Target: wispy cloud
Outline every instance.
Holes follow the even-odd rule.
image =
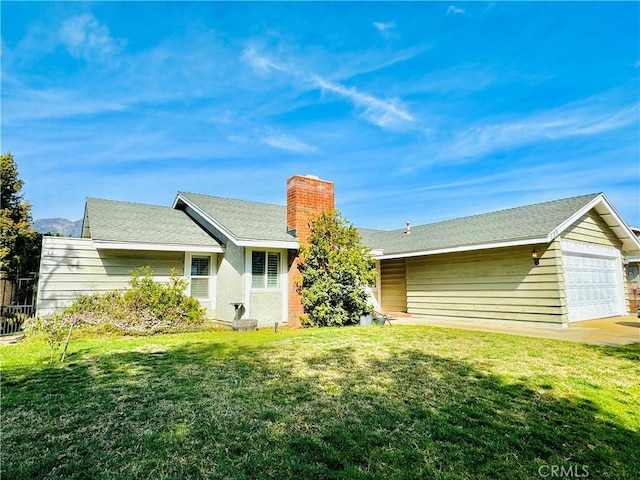
[[[453,5],[450,5],[447,10],[446,15],[455,14],[462,14],[466,13],[466,10],[457,7]]]
[[[266,135],[261,139],[262,143],[266,144],[274,148],[297,153],[314,153],[318,151],[317,147],[303,142],[291,135],[278,132],[274,132]]]
[[[609,107],[598,105],[580,105],[572,104],[513,121],[472,127],[462,132],[447,149],[446,155],[462,159],[467,158],[479,157],[496,151],[528,144],[539,141],[556,140],[568,137],[596,135],[627,126],[639,120],[640,103],[619,107]]]
[[[107,59],[118,52],[122,47],[124,42],[113,38],[108,28],[100,23],[94,15],[90,14],[84,14],[68,18],[62,25],[60,32],[60,37],[62,42],[73,57],[77,58],[81,58],[88,61],[97,59],[102,60]]]
[[[397,127],[404,123],[414,121],[414,117],[405,109],[400,105],[398,99],[386,100],[380,99],[368,94],[359,92],[355,87],[346,87],[339,84],[328,81],[319,76],[315,76],[315,83],[323,89],[337,94],[347,99],[353,104],[364,109],[362,117],[371,123],[383,128],[388,128]]]
[[[414,117],[407,109],[403,107],[398,99],[382,99],[370,94],[361,92],[354,87],[349,87],[333,82],[314,72],[301,71],[284,63],[279,62],[265,55],[261,54],[254,49],[248,49],[241,58],[246,61],[258,71],[266,74],[273,70],[284,73],[293,78],[317,88],[339,95],[361,110],[360,116],[367,121],[382,128],[400,128],[406,124],[414,122]]]
[[[394,21],[390,22],[374,22],[373,25],[379,32],[383,37],[388,38],[390,31],[396,27],[396,25]]]

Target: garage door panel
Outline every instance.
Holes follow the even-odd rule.
[[[624,292],[619,264],[619,258],[593,254],[593,247],[589,247],[591,252],[582,252],[568,251],[563,254],[564,275],[569,322],[600,318],[625,314]],[[596,252],[597,253],[611,253],[608,251]]]

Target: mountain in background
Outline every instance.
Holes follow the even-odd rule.
[[[40,233],[45,233],[60,234],[67,237],[80,237],[81,235],[82,220],[72,221],[65,218],[50,218],[46,219],[42,219],[34,220],[33,225],[35,230]]]

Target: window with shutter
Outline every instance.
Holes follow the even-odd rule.
[[[252,251],[251,260],[251,271],[252,275],[251,282],[252,289],[280,289],[280,261],[281,257],[279,252]]]

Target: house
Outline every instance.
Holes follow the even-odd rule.
[[[372,248],[379,274],[373,294],[384,311],[444,319],[465,319],[522,321],[565,326],[570,322],[629,313],[628,277],[623,273],[625,259],[640,256],[640,242],[603,194],[591,194],[409,228],[389,231],[359,229],[365,244]],[[189,281],[189,293],[200,300],[211,318],[232,321],[237,304],[243,304],[245,317],[256,318],[263,327],[277,322],[297,325],[302,309],[294,284],[299,244],[309,237],[309,222],[324,210],[334,207],[334,183],[311,176],[296,175],[287,180],[287,206],[276,205],[179,192],[171,208],[89,198],[86,207],[81,238],[44,237],[37,309],[42,315],[64,308],[82,293],[107,291],[127,286],[130,270],[143,265],[150,266],[159,280],[168,278],[172,268]]]

